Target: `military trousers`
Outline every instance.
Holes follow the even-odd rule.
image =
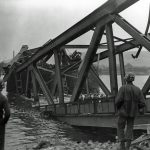
[[[0,125],[0,150],[4,150],[5,138],[5,125]]]
[[[126,117],[120,116],[118,117],[117,130],[118,139],[119,141],[123,141],[132,140],[133,138],[133,130],[134,122],[135,118],[133,117]]]

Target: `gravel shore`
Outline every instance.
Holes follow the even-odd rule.
[[[90,140],[89,139],[88,143],[82,142],[84,141],[79,142],[65,141],[61,141],[61,139],[55,140],[51,139],[47,140],[49,139],[45,140],[43,140],[34,147],[33,150],[121,150],[119,149],[119,145],[118,143],[114,143],[109,141],[104,143],[96,142],[94,142]],[[150,140],[146,140],[146,141],[141,142],[137,144],[131,146],[130,150],[150,150]]]

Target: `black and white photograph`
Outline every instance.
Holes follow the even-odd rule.
[[[0,150],[150,150],[150,0],[0,0]]]

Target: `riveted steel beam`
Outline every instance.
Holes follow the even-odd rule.
[[[31,75],[33,88],[34,96],[34,102],[38,103],[37,102],[39,103],[39,99],[37,85],[37,81],[34,74],[32,70],[31,71]]]
[[[100,87],[102,89],[106,96],[112,95],[111,94],[111,93],[107,87],[105,85],[101,79],[100,79],[98,74],[96,70],[92,64],[91,67],[91,71],[94,76],[95,76]]]
[[[122,28],[129,34],[139,43],[143,46],[149,51],[150,51],[150,40],[143,34],[139,31],[133,26],[123,18],[121,16],[117,15],[116,14],[114,21]]]
[[[115,46],[115,54],[118,54],[129,50],[137,47],[141,45],[137,42],[138,41],[132,40],[126,43],[120,44],[122,45]],[[109,51],[107,50],[105,51],[100,53],[100,57],[99,60],[102,60],[108,58],[109,54]],[[94,58],[93,62],[96,62],[98,58],[98,54],[96,54],[96,56]]]
[[[26,85],[25,94],[27,97],[31,97],[30,84],[31,76],[30,67],[28,67],[27,70],[27,76]]]
[[[104,25],[103,27],[101,23],[97,24],[97,25],[92,38],[91,41],[90,45],[83,61],[81,68],[79,72],[79,77],[74,88],[71,99],[72,102],[77,100],[80,94],[82,87],[87,75],[87,73],[89,70],[91,64],[92,64],[94,56],[96,53],[98,46],[98,45],[100,42],[104,32]]]
[[[55,65],[55,69],[57,70],[55,70],[58,82],[59,97],[59,103],[64,103],[64,94],[63,90],[62,79],[60,65],[60,61],[59,60],[60,58],[57,50],[54,50]]]
[[[125,73],[124,60],[123,53],[120,53],[119,56],[120,67],[120,71],[122,84],[123,86],[125,83],[124,76],[125,78]]]
[[[39,71],[35,65],[34,66],[32,65],[31,64],[31,68],[40,86],[47,100],[48,104],[54,104],[52,95],[51,95],[50,91],[47,86],[42,76]]]
[[[32,56],[29,60],[20,66],[17,70],[17,72],[18,72],[24,69],[32,63],[37,61],[47,55],[49,52],[50,51],[54,49],[57,49],[65,45],[73,40],[77,38],[91,29],[99,22],[103,23],[104,25],[110,21],[111,21],[112,18],[108,16],[111,14],[116,14],[122,11],[138,1],[139,0],[109,0],[104,4],[93,12],[80,21],[70,28],[61,34],[57,37],[46,44],[39,49],[37,53]]]
[[[117,92],[118,92],[118,88],[117,75],[116,60],[115,49],[113,35],[112,24],[110,23],[106,25],[106,35],[108,44],[108,48],[109,52],[108,51],[109,55],[109,65],[110,81],[111,91],[112,95],[116,96]]]

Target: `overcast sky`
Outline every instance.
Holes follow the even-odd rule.
[[[54,38],[66,30],[87,15],[93,11],[105,2],[107,0],[0,0],[0,61],[12,58],[13,50],[17,53],[20,49],[22,45],[28,45],[30,49],[43,45],[47,41]],[[141,0],[120,14],[135,26],[142,32],[144,32],[146,26],[149,8],[150,0]]]

